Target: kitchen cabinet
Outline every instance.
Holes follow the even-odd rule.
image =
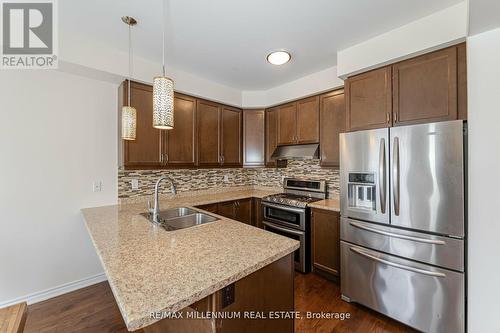
[[[393,67],[393,126],[397,126],[451,120],[457,119],[457,47],[451,47],[397,63]]]
[[[277,144],[279,145],[294,144],[296,141],[296,122],[297,104],[294,102],[278,107],[278,140]]]
[[[165,141],[164,145],[165,149],[164,154],[162,159],[165,165],[172,167],[191,167],[196,165],[196,134],[197,130],[196,117],[196,99],[188,96],[175,93],[174,101],[174,128],[164,132]]]
[[[346,130],[350,131],[425,123],[459,119],[467,119],[467,87],[466,50],[465,43],[457,45],[402,61],[395,64],[350,77],[345,82],[346,114]]]
[[[347,131],[353,131],[387,127],[391,126],[392,118],[392,83],[391,79],[392,67],[388,66],[348,78],[345,82],[346,116],[346,121]]]
[[[340,214],[337,212],[312,208],[311,229],[312,257],[313,270],[328,274],[334,277],[339,277],[340,269]]]
[[[286,104],[278,107],[278,145],[315,143],[319,142],[319,99],[318,95],[313,97],[303,99],[296,102]]]
[[[265,166],[265,137],[264,133],[265,129],[265,110],[243,110],[243,165],[248,167]]]
[[[237,221],[252,225],[252,198],[247,198],[243,199],[225,202],[218,203],[218,214],[225,217],[233,219]]]
[[[315,143],[319,142],[319,122],[320,118],[319,111],[319,97],[317,96],[308,98],[302,99],[297,102],[296,131],[296,143],[299,144]]]
[[[198,164],[201,166],[242,166],[241,122],[241,110],[202,100],[198,100],[197,114],[198,124]]]
[[[257,227],[263,229],[262,217],[261,200],[260,198],[253,198],[252,207],[253,212],[252,213],[252,225],[253,225]]]
[[[137,112],[136,135],[136,140],[122,140],[123,144],[123,164],[125,168],[148,169],[162,167],[161,157],[162,151],[162,143],[164,139],[164,133],[161,131],[152,127],[153,120],[152,117],[152,86],[134,82],[131,82],[130,91],[130,102],[131,106],[135,107]],[[128,83],[126,80],[121,87],[123,94],[123,101],[119,101],[122,105],[126,105],[128,97]],[[121,109],[118,111],[121,113]]]
[[[276,161],[271,160],[272,155],[277,146],[277,130],[278,108],[273,108],[265,110],[265,166],[270,167],[276,166]]]
[[[254,217],[254,209],[253,198],[246,198],[244,199],[234,200],[205,205],[195,206],[200,209],[201,209],[235,220],[246,224],[253,225],[255,224],[253,219]]]
[[[220,131],[220,113],[221,107],[219,104],[202,100],[197,100],[197,116],[198,132],[197,136],[198,154],[198,164],[201,166],[216,166],[220,164],[221,160],[219,135]]]
[[[220,112],[220,139],[221,149],[220,147],[221,155],[221,165],[226,166],[242,166],[242,111],[239,109],[223,106]]]
[[[320,165],[324,167],[340,167],[339,138],[339,134],[345,132],[346,117],[344,91],[345,90],[342,89],[320,95]]]

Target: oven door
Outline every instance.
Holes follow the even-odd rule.
[[[305,209],[291,207],[278,205],[271,203],[266,202],[262,202],[261,204],[263,212],[263,220],[266,221],[279,224],[293,228],[297,228],[301,230],[305,231],[306,227],[305,223],[306,219]]]
[[[291,229],[277,225],[264,221],[264,229],[271,232],[290,238],[300,241],[300,247],[294,253],[295,269],[300,271],[304,273],[308,272],[308,269],[306,261],[306,235],[304,231],[297,230]]]

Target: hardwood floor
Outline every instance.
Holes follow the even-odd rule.
[[[128,332],[124,324],[108,283],[104,282],[89,287],[29,306],[25,332],[52,333],[121,333]],[[329,319],[304,319],[296,320],[295,332],[335,332],[364,333],[369,332],[386,333],[415,332],[409,328],[388,318],[361,306],[344,302],[340,298],[340,289],[338,285],[312,273],[305,275],[297,273],[295,279],[295,303],[297,311],[301,311],[304,318],[306,311],[313,312],[339,312],[350,313],[350,319],[341,320]]]

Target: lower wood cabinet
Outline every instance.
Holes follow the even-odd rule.
[[[335,277],[340,277],[340,214],[337,212],[312,208],[311,230],[312,260],[313,268],[315,272],[326,273]]]
[[[256,222],[255,220],[254,213],[256,209],[254,205],[254,198],[247,198],[243,199],[222,202],[211,204],[196,206],[198,208],[241,222],[247,224],[256,226]],[[259,203],[259,210],[260,208],[260,201]]]

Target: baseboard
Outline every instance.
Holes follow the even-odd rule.
[[[5,302],[0,302],[0,308],[15,304],[22,302],[26,302],[30,304],[36,303],[73,291],[101,282],[108,280],[106,276],[103,272],[99,274],[82,279],[64,284],[58,286],[13,299]]]

